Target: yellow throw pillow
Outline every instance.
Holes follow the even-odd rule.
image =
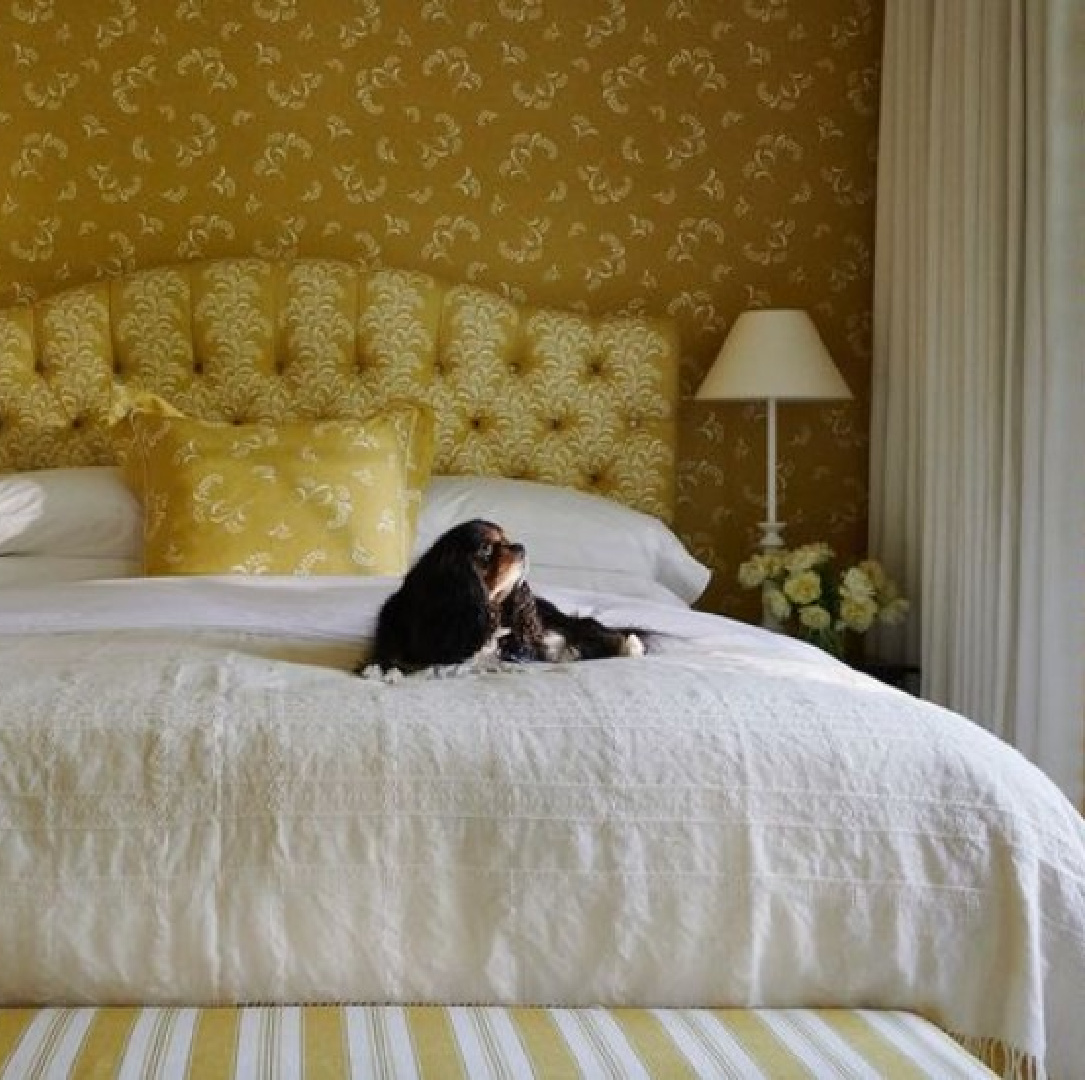
[[[111,405],[107,418],[112,446],[125,480],[134,493],[142,500],[143,475],[145,470],[141,440],[145,435],[144,425],[131,422],[134,415],[183,418],[184,414],[158,395],[143,391],[135,391],[121,384],[114,384]]]
[[[413,543],[413,525],[432,458],[432,416],[426,408],[399,404],[363,421],[329,420],[280,424],[219,424],[136,407],[126,409],[114,427],[116,445],[134,489],[144,502],[145,572],[150,575],[238,573],[271,574],[399,574],[406,570]]]
[[[367,420],[379,415],[389,420],[396,430],[405,464],[405,478],[409,529],[413,545],[423,494],[429,482],[435,453],[435,420],[433,410],[427,405],[403,399],[393,399],[381,412],[355,417],[348,411],[328,419]],[[159,395],[114,382],[108,421],[113,449],[126,480],[135,493],[142,499],[143,466],[140,427],[128,421],[135,413],[182,418],[184,414]]]

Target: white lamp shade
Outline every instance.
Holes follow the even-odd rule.
[[[852,395],[830,356],[810,316],[803,310],[770,309],[746,311],[736,319],[716,359],[696,394],[698,400],[771,400],[787,401],[851,399]]]

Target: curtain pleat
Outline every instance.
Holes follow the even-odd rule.
[[[969,715],[1029,754],[1080,804],[1085,790],[1085,355],[1081,313],[1085,300],[1080,260],[1083,197],[1080,171],[1085,81],[1085,7],[1074,0],[886,0],[876,235],[871,470],[871,546],[900,577],[916,608],[904,631],[880,635],[879,652],[921,664],[923,695]]]

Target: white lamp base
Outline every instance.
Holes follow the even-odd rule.
[[[763,551],[767,552],[783,548],[785,544],[781,534],[785,527],[784,523],[773,521],[758,523],[762,534],[759,545]]]

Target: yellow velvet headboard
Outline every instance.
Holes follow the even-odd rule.
[[[665,320],[586,316],[520,307],[492,292],[469,286],[448,286],[426,275],[389,270],[366,271],[343,261],[241,259],[197,262],[147,270],[68,290],[29,306],[0,309],[0,471],[108,463],[113,458],[104,427],[115,381],[154,391],[193,417],[241,422],[363,415],[396,398],[426,402],[436,411],[437,473],[513,476],[592,490],[669,520],[674,507],[678,348],[675,328]]]

